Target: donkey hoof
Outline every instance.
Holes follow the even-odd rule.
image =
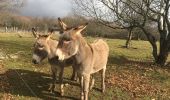
[[[81,100],[84,100],[84,96],[81,96]]]
[[[51,93],[54,93],[54,88],[50,88],[47,90]]]
[[[52,89],[48,91],[51,93],[54,93],[54,90]]]
[[[76,81],[76,78],[72,77],[71,79],[72,81]]]
[[[89,90],[92,90],[94,88],[92,87],[91,86]]]
[[[55,92],[51,90],[50,93],[53,94]]]
[[[62,92],[59,94],[62,96],[64,96],[64,93]]]
[[[102,90],[102,93],[106,92],[104,91],[106,90]]]

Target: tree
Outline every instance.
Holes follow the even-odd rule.
[[[22,7],[26,0],[0,0],[0,12],[2,13],[6,12],[7,13],[14,13],[18,12],[18,8]],[[5,24],[0,26],[5,26],[5,32],[7,32],[9,24],[12,24],[10,23],[9,22],[8,20],[4,23]],[[10,17],[5,19],[10,19],[11,16],[7,16],[5,17]],[[11,15],[9,14],[4,14],[7,15]],[[16,26],[14,26],[13,29],[16,29],[14,27]]]
[[[158,26],[158,30],[160,35],[160,44],[159,48],[160,50],[158,55],[157,56],[156,63],[161,64],[159,65],[164,65],[167,59],[168,54],[170,47],[170,21],[169,17],[170,13],[169,15],[170,0],[143,0],[143,2],[144,2],[147,9],[149,10],[146,16],[151,20],[156,22]],[[155,8],[156,6],[156,10]]]
[[[26,2],[26,0],[0,0],[0,11],[4,11],[2,12],[6,11],[11,12],[15,12],[15,14],[18,9],[19,8],[23,6]]]
[[[128,33],[128,37],[125,45],[126,45],[127,49],[130,45],[132,36],[132,32],[133,30],[136,26],[136,21],[138,21],[138,23],[141,19],[139,15],[132,10],[134,9],[132,9],[120,0],[112,0],[114,1],[108,0],[74,0],[75,6],[74,5],[75,9],[73,10],[79,14],[81,14],[87,17],[89,17],[93,18],[99,22],[99,23],[109,27],[113,29],[127,29]],[[126,3],[129,3],[129,1],[127,0]],[[140,0],[137,0],[138,1]]]
[[[160,65],[165,65],[166,60],[168,55],[168,52],[170,48],[170,36],[169,31],[170,33],[169,13],[169,0],[74,0],[76,5],[76,10],[78,11],[82,11],[78,13],[90,17],[91,17],[95,19],[100,23],[112,28],[124,28],[128,29],[136,27],[140,28],[143,31],[147,38],[153,49],[152,53],[154,58],[155,62],[156,63]],[[154,35],[151,32],[147,31],[147,29],[146,25],[150,23],[151,22],[155,22],[159,31],[160,38],[159,43],[160,41],[160,45],[159,47],[160,51],[158,53],[158,48],[156,44],[156,39]]]
[[[170,33],[169,11],[169,7],[170,3],[169,0],[142,0],[142,4],[134,2],[131,0],[127,0],[130,1],[130,4],[125,3],[130,7],[132,6],[130,5],[134,5],[136,6],[131,8],[137,13],[141,15],[144,19],[144,24],[141,26],[139,26],[144,32],[148,38],[148,39],[151,44],[153,48],[153,54],[156,63],[162,66],[164,66],[167,59],[168,54],[170,46],[169,41],[170,43],[170,36],[169,31]],[[154,36],[149,32],[146,29],[146,23],[150,21],[155,21],[153,22],[157,23],[157,26],[160,37],[159,44],[160,42],[159,51],[157,50],[158,48],[156,44],[156,40]],[[140,9],[140,11],[135,10],[137,9]]]

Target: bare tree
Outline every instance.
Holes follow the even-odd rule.
[[[165,65],[166,59],[167,61],[168,52],[170,48],[170,36],[169,32],[170,32],[169,12],[169,7],[170,3],[169,2],[170,0],[74,0],[76,7],[75,5],[76,10],[74,11],[82,11],[78,13],[86,16],[94,18],[94,19],[98,20],[98,22],[112,28],[122,28],[129,29],[129,31],[135,27],[137,27],[141,29],[145,34],[147,38],[153,49],[152,53],[156,63],[161,65]],[[147,26],[145,25],[153,21],[157,23],[157,27],[159,31],[160,39],[160,45],[159,47],[160,51],[158,53],[158,48],[156,44],[156,40],[154,36],[151,32],[147,31]]]
[[[84,16],[93,18],[99,22],[99,23],[114,29],[127,29],[128,31],[128,37],[126,43],[126,47],[128,48],[131,41],[132,36],[132,32],[133,30],[136,26],[136,22],[140,22],[141,18],[140,18],[141,16],[133,11],[133,9],[124,3],[119,0],[84,0],[74,0],[74,5],[75,3],[74,10],[79,14],[84,15]],[[129,3],[129,1],[127,0],[126,3]],[[133,0],[136,1],[141,1],[139,0]]]
[[[151,44],[153,48],[153,55],[155,59],[155,62],[160,65],[164,66],[167,59],[168,54],[170,46],[169,41],[170,43],[170,36],[169,31],[170,33],[170,23],[169,14],[170,0],[142,0],[142,4],[134,2],[131,0],[127,0],[131,3],[129,4],[126,3],[130,8],[132,4],[136,6],[131,8],[135,11],[135,12],[140,14],[144,19],[144,24],[141,26],[139,26],[144,32],[148,38],[148,39]],[[158,48],[156,44],[156,42],[155,38],[150,32],[146,31],[146,23],[149,21],[153,21],[157,23],[157,27],[159,32],[160,38],[160,42],[159,40],[160,45],[159,47],[159,51],[157,50]],[[137,9],[140,9],[140,11],[135,10]],[[157,53],[158,51],[158,55]]]
[[[17,13],[20,7],[22,7],[25,3],[26,0],[0,0],[0,9],[1,15],[3,13],[4,15],[4,12],[9,13]],[[4,23],[5,24],[0,26],[5,26],[5,32],[7,32],[8,31],[9,21],[7,21]],[[11,16],[7,16],[11,14],[5,14],[7,18],[5,19],[10,19]],[[15,26],[13,26],[13,29],[15,29]]]
[[[158,56],[156,60],[156,64],[157,63],[161,65],[164,65],[167,59],[168,54],[170,47],[170,33],[169,35],[170,29],[170,23],[169,14],[170,0],[143,0],[147,9],[149,9],[149,12],[147,14],[147,18],[149,18],[151,20],[156,22],[157,23],[160,36],[160,44],[159,48],[160,50]]]
[[[0,11],[5,11],[12,12],[16,12],[18,9],[19,8],[23,6],[26,2],[26,0],[0,0]]]

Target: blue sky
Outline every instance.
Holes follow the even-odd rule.
[[[41,17],[62,17],[68,15],[70,13],[71,13],[72,8],[71,1],[72,0],[27,0],[25,5],[21,10],[21,14],[24,15],[28,16]]]

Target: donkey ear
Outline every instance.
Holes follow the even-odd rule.
[[[32,28],[32,33],[35,38],[38,38],[39,36],[37,33],[35,28]]]
[[[48,41],[51,37],[51,36],[53,33],[54,32],[49,32],[48,35],[49,36],[45,39]]]
[[[46,39],[47,42],[51,37],[51,35],[48,35],[48,37]]]
[[[67,25],[59,18],[58,17],[58,22],[60,26],[62,29],[62,30],[66,30],[67,29]]]
[[[52,32],[50,32],[49,31],[48,36],[50,36],[54,33]]]
[[[81,25],[73,29],[76,30],[76,34],[80,34],[81,32],[82,31],[87,27],[88,23],[83,24],[85,25]]]

